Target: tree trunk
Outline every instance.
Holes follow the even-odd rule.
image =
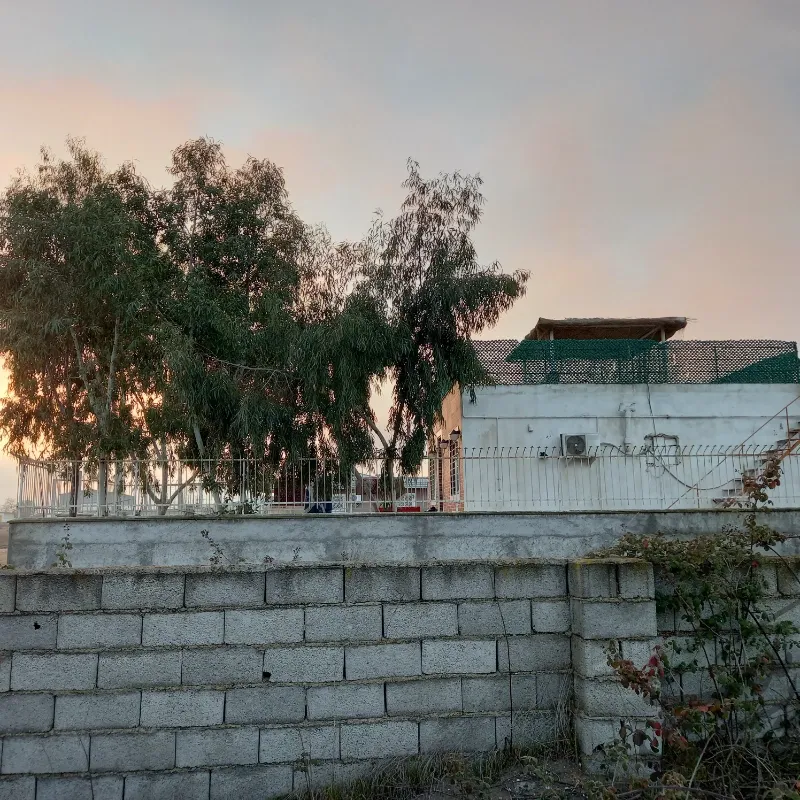
[[[167,449],[166,439],[162,439],[161,466],[160,497],[157,512],[159,516],[165,516],[167,511],[168,485],[169,474],[168,472]]]
[[[118,460],[115,462],[114,485],[114,509],[115,515],[121,515],[121,496],[124,491],[124,466],[122,461]]]
[[[77,515],[78,496],[80,479],[80,462],[76,461],[73,461],[70,468],[70,498],[69,517],[76,517]]]
[[[106,456],[102,456],[99,461],[98,468],[98,487],[97,492],[98,512],[98,516],[108,516],[108,461]]]

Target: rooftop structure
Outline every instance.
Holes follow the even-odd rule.
[[[520,343],[513,340],[480,341],[474,343],[478,357],[494,382],[499,385],[546,384],[800,384],[800,365],[796,343],[772,340],[684,341],[669,340],[675,333],[685,328],[687,321],[682,317],[626,319],[602,318],[553,320],[541,318],[531,332]]]
[[[559,320],[539,318],[537,324],[525,338],[529,340],[567,339],[576,340],[601,339],[629,339],[665,341],[687,326],[687,319],[683,317],[654,317],[652,318],[570,318]]]

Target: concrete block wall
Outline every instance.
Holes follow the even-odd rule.
[[[213,567],[16,571],[0,572],[0,799],[82,798],[132,800],[143,798],[262,798],[357,776],[379,759],[449,750],[490,750],[510,742],[524,746],[553,739],[569,708],[576,623],[582,639],[593,643],[588,626],[601,625],[588,596],[569,599],[567,563],[518,562],[407,566]]]
[[[646,664],[658,640],[654,577],[651,565],[644,562],[621,560],[584,560],[569,564],[569,577],[572,635],[572,664],[574,683],[574,723],[577,742],[584,760],[593,760],[598,747],[614,743],[622,722],[640,728],[645,720],[658,717],[660,709],[631,691],[622,687],[608,664],[609,646],[612,642],[621,656],[639,666]]]
[[[800,631],[800,559],[796,557],[760,559],[758,571],[766,589],[765,609],[774,615],[776,621],[789,621]],[[796,707],[795,689],[800,687],[800,636],[789,637],[788,645],[781,654],[788,670],[776,669],[764,680],[763,689],[767,721],[776,729],[780,727],[787,709]],[[710,697],[715,688],[708,674],[707,664],[718,663],[719,654],[713,645],[709,644],[702,652],[685,654],[687,662],[697,658],[699,668],[684,670],[666,689],[674,695]],[[658,634],[662,641],[680,640],[691,636],[692,626],[679,612],[665,611],[657,615]],[[657,572],[655,577],[657,593],[665,593],[671,591],[668,585]]]

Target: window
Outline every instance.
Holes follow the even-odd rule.
[[[460,495],[460,463],[459,440],[450,440],[450,491],[451,499],[457,499]]]

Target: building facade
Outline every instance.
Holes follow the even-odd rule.
[[[669,341],[685,324],[685,319],[541,321],[522,342],[507,340],[475,343],[476,352],[495,385],[455,388],[443,403],[442,422],[433,447],[432,489],[442,510],[552,510],[652,509],[723,506],[742,502],[748,486],[770,460],[779,459],[785,478],[773,493],[776,504],[797,505],[800,500],[800,471],[794,467],[800,450],[800,382],[796,344],[783,342],[724,342]],[[561,332],[577,338],[559,339]]]

